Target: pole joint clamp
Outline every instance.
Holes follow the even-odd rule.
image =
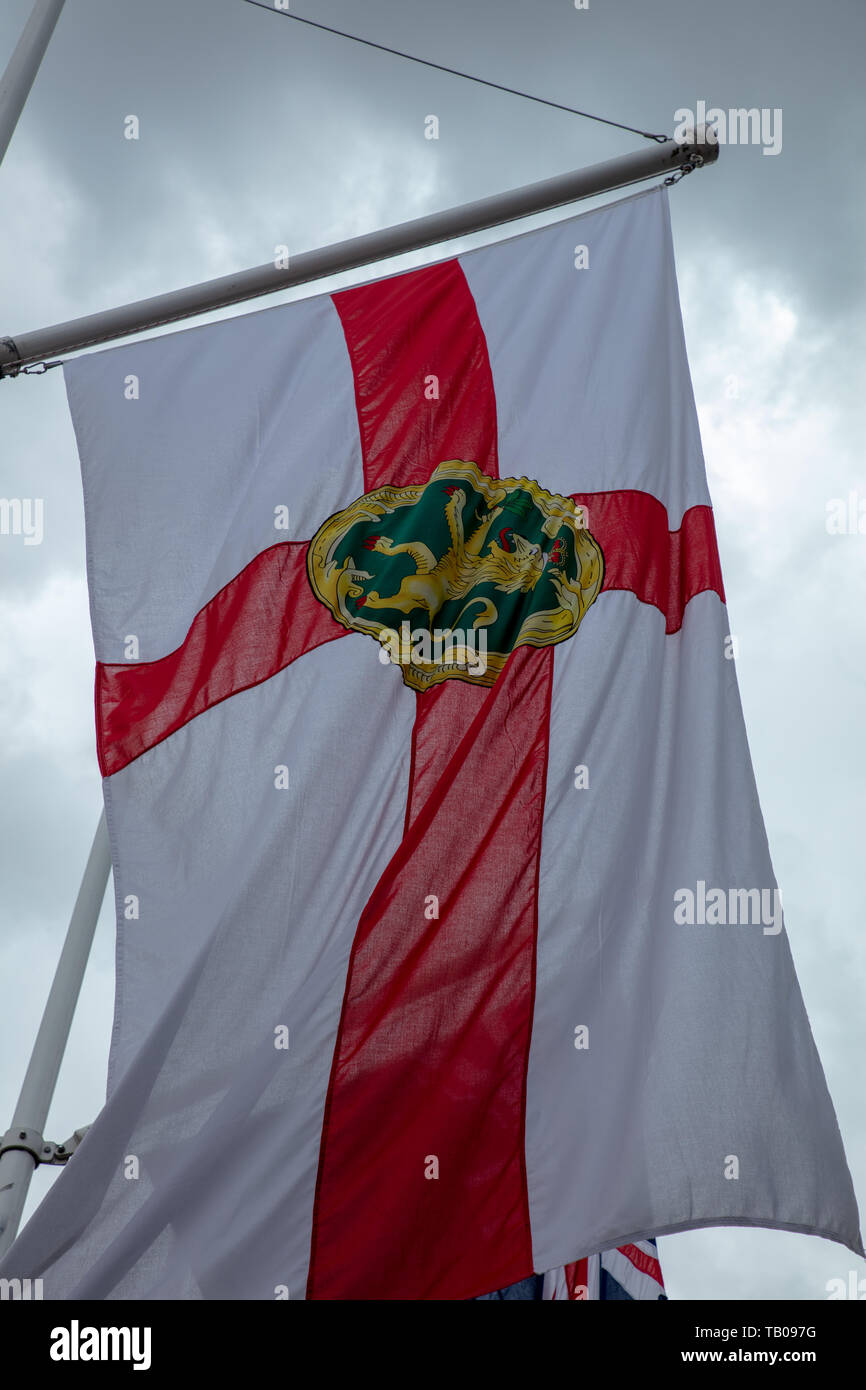
[[[20,1128],[11,1128],[0,1139],[0,1158],[6,1152],[12,1150],[22,1150],[29,1153],[37,1166],[42,1162],[52,1162],[52,1151],[55,1147],[45,1141],[40,1131],[34,1129]]]
[[[45,1140],[40,1131],[23,1127],[11,1128],[0,1139],[0,1159],[6,1151],[21,1150],[30,1154],[36,1166],[43,1164],[56,1166],[65,1164],[78,1147],[89,1126],[85,1126],[75,1132],[65,1143],[59,1144]]]

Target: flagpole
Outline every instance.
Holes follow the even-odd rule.
[[[0,1257],[14,1241],[33,1174],[39,1162],[52,1162],[58,1146],[44,1141],[43,1132],[71,1026],[111,866],[109,842],[104,811],[100,817],[45,1009],[9,1131],[0,1140]]]
[[[0,162],[2,162],[64,4],[64,0],[35,0],[33,9],[7,67],[0,81]]]
[[[627,155],[513,190],[292,257],[279,257],[264,265],[36,331],[0,339],[0,376],[16,374],[26,365],[195,316],[489,228],[664,174],[674,178],[718,159],[719,143],[707,140],[704,127],[699,129],[691,141],[655,143]]]

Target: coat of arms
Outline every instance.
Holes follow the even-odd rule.
[[[549,493],[530,479],[492,479],[471,462],[452,460],[439,464],[425,485],[378,488],[326,520],[309,545],[307,567],[313,591],[346,628],[372,636],[381,643],[380,659],[401,664],[405,683],[420,692],[449,677],[491,686],[516,646],[548,646],[572,637],[601,588],[604,564],[601,549],[589,531],[584,510],[568,498]]]

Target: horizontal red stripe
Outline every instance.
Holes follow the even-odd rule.
[[[606,492],[573,494],[574,501],[587,507],[587,527],[603,550],[605,566],[602,590],[630,590],[643,602],[657,607],[665,616],[667,634],[680,629],[687,602],[698,593],[711,589],[725,602],[712,508],[701,504],[686,511],[678,531],[669,531],[666,508],[654,495],[635,490],[615,490]]]
[[[629,1260],[636,1269],[652,1278],[663,1288],[664,1286],[660,1264],[658,1260],[647,1254],[634,1244],[628,1244],[617,1248],[620,1254]]]
[[[180,648],[160,659],[149,662],[96,665],[97,749],[102,776],[110,776],[206,710],[225,699],[270,678],[307,651],[346,633],[312,593],[306,574],[307,543],[286,542],[262,552],[200,610]]]
[[[256,557],[197,614],[181,647],[158,661],[96,665],[97,750],[102,774],[108,777],[218,702],[267,679],[308,651],[346,633],[311,592],[306,575],[306,541],[276,544]],[[700,505],[685,512],[679,531],[668,532],[665,506],[650,494],[632,490],[574,494],[574,500],[588,508],[589,527],[605,554],[604,590],[629,590],[664,613],[668,634],[680,629],[686,604],[697,593],[711,589],[725,602],[712,510]],[[495,448],[485,461],[495,475]]]

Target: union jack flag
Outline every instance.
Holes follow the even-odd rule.
[[[551,1300],[666,1300],[666,1294],[655,1240],[649,1239],[630,1243],[571,1263],[540,1275],[536,1275],[484,1296],[480,1301]]]
[[[544,1275],[542,1297],[546,1299],[633,1300],[667,1299],[655,1239],[634,1242],[594,1255],[551,1271]]]

